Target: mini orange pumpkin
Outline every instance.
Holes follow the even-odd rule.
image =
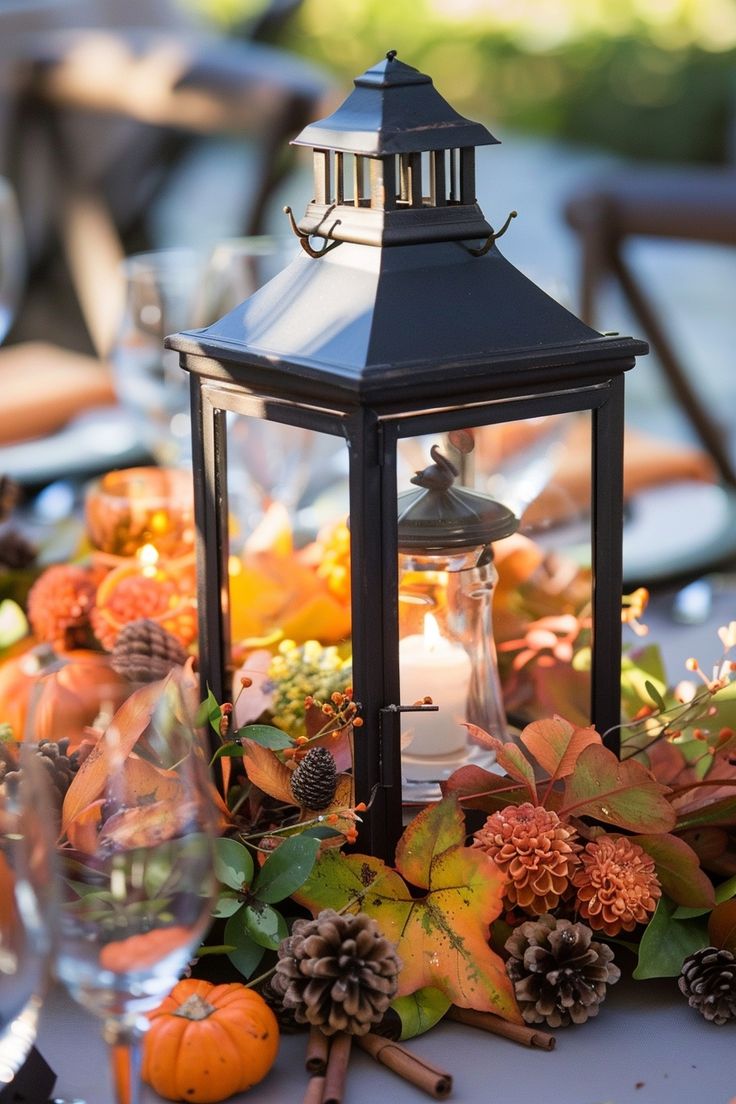
[[[159,1095],[167,1099],[191,1101],[195,1104],[215,1104],[238,1092],[243,1092],[263,1079],[272,1067],[278,1051],[279,1029],[275,1015],[259,994],[239,983],[215,985],[203,980],[185,979],[178,983],[172,992],[155,1011],[148,1014],[151,1025],[145,1037],[143,1049],[142,1077]]]

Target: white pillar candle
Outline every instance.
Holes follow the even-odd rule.
[[[471,662],[463,647],[441,635],[436,619],[430,612],[424,616],[424,633],[411,635],[400,640],[399,656],[401,696],[403,704],[410,705],[428,695],[439,708],[437,712],[413,713],[404,714],[405,723],[404,734],[411,735],[411,742],[405,749],[408,755],[420,757],[445,756],[466,747],[466,734],[461,725],[467,718],[467,703],[471,674]]]

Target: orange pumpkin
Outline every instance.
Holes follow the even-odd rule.
[[[169,1100],[184,1100],[199,1104],[215,1104],[238,1092],[243,1092],[263,1079],[272,1067],[278,1051],[279,1029],[275,1015],[259,994],[239,983],[215,985],[203,980],[186,979],[180,981],[158,1009],[148,1014],[151,1025],[144,1039],[142,1067],[142,1077],[159,1095]]]
[[[70,651],[61,658],[64,664],[52,672],[46,671],[33,648],[10,659],[0,666],[0,722],[9,724],[16,739],[21,740],[25,738],[30,704],[39,679],[44,678],[43,690],[36,702],[34,717],[34,740],[70,738],[69,751],[74,750],[82,740],[85,727],[93,723],[100,710],[100,696],[103,689],[110,695],[109,705],[114,709],[120,705],[130,691],[128,684],[111,668],[109,655],[86,650]]]

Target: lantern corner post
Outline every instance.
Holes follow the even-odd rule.
[[[592,459],[592,516],[593,616],[591,714],[592,723],[604,740],[604,744],[617,754],[620,750],[622,623],[621,612],[623,585],[623,537],[624,381],[623,373],[610,378],[607,390],[607,400],[593,410]]]

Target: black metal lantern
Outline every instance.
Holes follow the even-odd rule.
[[[474,522],[464,511],[473,489],[456,487],[461,505],[437,540],[435,509],[422,537],[421,506],[396,498],[410,468],[426,465],[429,446],[467,429],[477,436],[503,423],[586,412],[591,424],[591,534],[593,626],[590,719],[604,732],[619,721],[623,410],[624,373],[647,345],[629,338],[602,336],[566,311],[503,258],[475,199],[475,146],[496,142],[487,129],[458,115],[435,90],[430,79],[390,54],[355,81],[355,90],[332,116],[307,127],[295,141],[313,149],[315,194],[296,230],[305,249],[288,267],[239,307],[211,326],[167,339],[191,377],[202,680],[219,696],[227,695],[225,673],[231,658],[230,621],[228,475],[228,417],[241,416],[278,434],[309,432],[342,448],[347,476],[344,512],[350,517],[352,682],[365,720],[355,745],[356,791],[363,801],[376,792],[360,846],[389,857],[402,826],[401,728],[415,695],[400,671],[400,595],[407,593],[406,571],[431,567],[458,576],[445,582],[463,593],[465,571],[482,569],[492,543],[513,530],[516,521],[484,492]],[[428,668],[426,695],[437,681]]]

